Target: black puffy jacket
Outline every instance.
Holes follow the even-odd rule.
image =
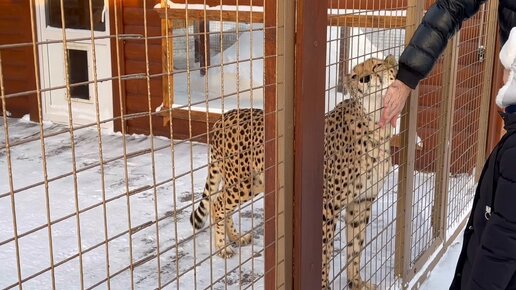
[[[503,113],[504,122],[507,132],[492,152],[484,166],[474,198],[472,211],[463,236],[463,246],[458,261],[454,278],[450,290],[516,290],[516,140],[516,113]],[[516,105],[512,105],[512,112],[516,111]]]
[[[427,12],[408,45],[400,57],[397,78],[398,79],[413,89],[416,87],[420,80],[427,76],[432,69],[437,59],[443,52],[449,40],[461,26],[463,21],[471,17],[479,10],[480,6],[486,0],[438,0]],[[516,0],[499,0],[499,19],[500,33],[502,44],[507,40],[510,31],[512,27],[516,27]]]

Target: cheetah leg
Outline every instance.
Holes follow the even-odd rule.
[[[334,247],[334,237],[336,226],[336,218],[333,213],[332,209],[333,205],[329,204],[324,206],[323,213],[323,228],[322,251],[322,285],[321,289],[325,290],[330,289],[329,284],[329,278],[330,264],[333,253]]]
[[[232,218],[231,216],[235,209],[239,204],[241,200],[244,202],[248,200],[250,196],[250,184],[243,182],[240,183],[236,182],[231,182],[235,185],[225,185],[223,194],[218,196],[213,205],[213,217],[215,224],[215,245],[219,256],[223,258],[229,258],[234,255],[234,251],[229,244],[226,243],[226,235],[231,238],[235,239],[239,236],[234,228]],[[242,194],[239,198],[238,194]],[[246,199],[241,197],[249,197]]]
[[[347,243],[347,276],[349,288],[353,290],[372,290],[376,289],[376,286],[370,283],[363,281],[360,275],[360,270],[361,254],[364,246],[365,236],[365,230],[371,216],[371,206],[374,199],[371,198],[360,201],[353,201],[347,206],[346,215]]]
[[[244,235],[240,236],[238,232],[234,227],[233,219],[228,218],[228,222],[226,224],[226,228],[228,236],[231,242],[235,243],[240,246],[244,246],[250,244],[252,241],[252,233],[248,233]],[[263,172],[258,174],[254,174],[253,181],[253,190],[251,194],[252,196],[247,197],[245,191],[243,196],[244,200],[252,199],[255,195],[264,191],[264,176]]]
[[[235,243],[240,246],[244,246],[250,244],[252,240],[252,234],[250,233],[240,236],[237,230],[235,229],[233,219],[230,217],[228,217],[226,223],[226,232],[231,242]]]

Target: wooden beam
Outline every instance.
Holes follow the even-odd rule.
[[[187,14],[185,9],[168,9],[168,17],[175,19],[186,19],[187,15],[189,20],[206,21],[222,21],[248,23],[263,23],[264,19],[264,13],[260,11],[252,11],[254,12],[242,11],[237,12],[230,10],[212,10],[188,9]],[[328,26],[341,26],[352,27],[375,28],[405,28],[406,24],[406,17],[402,16],[363,15],[353,15],[349,14],[345,15],[338,15],[334,14],[328,16]],[[157,8],[155,9],[160,15],[160,17],[165,18],[165,8]]]
[[[224,5],[238,5],[236,4],[243,6],[256,6],[263,7],[264,5],[264,0],[175,0],[172,2],[180,4],[205,4],[210,7],[215,6]]]
[[[206,11],[198,9],[181,9],[173,8],[168,10],[168,16],[173,19],[186,19],[188,13],[188,19],[202,21],[202,20],[209,21],[224,21],[228,22],[255,23],[263,23],[264,19],[264,13],[260,11],[255,11],[251,12],[247,11],[238,11],[240,12],[229,10],[206,10]],[[165,16],[165,9],[161,8],[154,8],[160,15],[163,19]]]
[[[395,1],[389,0],[364,1],[354,0],[328,0],[328,7],[335,9],[349,9],[372,10],[404,10],[407,8],[408,4],[407,0],[399,0]],[[205,4],[209,7],[223,5],[235,5],[256,6],[263,7],[264,0],[174,0],[174,3],[183,4]],[[426,8],[436,1],[434,0],[425,0]]]
[[[351,27],[374,28],[388,28],[392,29],[399,28],[406,28],[406,17],[402,16],[391,16],[369,15],[350,15],[328,15],[328,26],[340,26]]]
[[[189,117],[193,121],[198,121],[205,122],[207,119],[209,123],[213,123],[220,119],[221,113],[215,113],[200,111],[195,111],[186,109],[178,108],[171,109],[164,109],[160,111],[160,115],[169,117],[169,110],[174,118],[183,119],[187,120]]]

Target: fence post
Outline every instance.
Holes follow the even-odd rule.
[[[488,12],[487,16],[488,18],[487,27],[485,32],[486,38],[485,45],[486,49],[482,96],[481,103],[479,123],[479,131],[476,172],[475,180],[478,181],[483,166],[486,158],[486,151],[488,135],[488,131],[490,123],[488,118],[485,119],[481,116],[489,116],[490,104],[493,85],[497,85],[497,83],[493,81],[495,63],[495,59],[497,59],[498,53],[496,42],[498,32],[497,27],[498,10],[496,1],[488,2]]]
[[[396,224],[395,257],[395,274],[402,280],[402,287],[406,287],[406,283],[408,283],[407,274],[410,267],[410,249],[411,233],[412,209],[412,198],[416,143],[415,145],[418,104],[418,88],[412,92],[402,114],[401,119],[400,138],[402,143],[400,157],[399,177],[397,205]],[[405,43],[409,42],[422,19],[424,8],[424,1],[412,0],[408,0],[407,5]]]
[[[173,55],[173,27],[171,19],[168,13],[168,5],[165,0],[160,0],[161,8],[165,9],[164,14],[161,19],[161,32],[162,40],[161,38],[162,52],[162,70],[163,74],[162,79],[163,108],[167,109],[171,108],[174,102],[174,82],[172,74],[174,65]],[[171,121],[169,115],[165,114],[163,117],[163,127]]]
[[[454,105],[456,93],[457,77],[458,53],[459,48],[458,45],[460,38],[460,30],[451,40],[444,53],[441,96],[442,100],[440,110],[438,144],[438,159],[436,163],[435,190],[434,204],[432,210],[432,237],[443,242],[445,237],[444,234],[445,216],[448,191],[451,152],[452,148],[451,143],[451,134],[453,122]]]
[[[264,219],[265,243],[264,247],[265,261],[265,289],[275,289],[277,286],[277,276],[278,272],[276,266],[278,255],[278,246],[277,242],[278,232],[277,226],[278,222],[277,216],[278,210],[278,158],[277,135],[278,131],[277,106],[277,42],[277,0],[264,0],[264,7],[264,80],[265,137],[265,178],[266,182],[264,196]]]
[[[278,19],[277,28],[277,110],[277,162],[278,166],[277,181],[277,222],[276,273],[276,289],[293,289],[292,268],[293,224],[294,158],[294,84],[295,26],[295,0],[283,0],[277,2]]]
[[[348,62],[350,47],[349,48],[350,42],[351,28],[347,26],[341,26],[340,28],[339,53],[338,77],[337,90],[339,92],[346,94],[347,90],[344,84],[344,77],[349,71],[349,64]]]
[[[322,261],[322,200],[323,178],[324,136],[325,77],[327,25],[327,1],[313,0],[298,0],[296,10],[295,98],[294,103],[295,107],[294,198],[293,280],[293,289],[304,289],[309,290],[320,289],[321,285]]]

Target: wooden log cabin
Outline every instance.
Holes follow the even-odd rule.
[[[174,72],[173,60],[170,56],[171,43],[161,37],[167,34],[163,12],[154,8],[160,1],[146,1],[138,0],[124,1],[92,0],[95,41],[91,41],[91,33],[89,29],[88,1],[66,1],[76,5],[67,6],[66,17],[75,19],[67,24],[68,50],[70,77],[73,84],[92,80],[92,73],[75,68],[87,67],[92,54],[90,47],[95,46],[95,55],[97,62],[98,93],[101,119],[114,121],[102,124],[108,130],[123,131],[127,133],[150,134],[169,136],[173,131],[173,137],[181,139],[205,140],[207,128],[219,117],[219,112],[210,112],[174,107],[173,91],[174,86],[166,72]],[[38,106],[37,97],[41,97],[41,111],[44,119],[64,123],[68,120],[66,107],[64,81],[66,74],[64,70],[59,0],[51,0],[30,8],[30,1],[0,1],[0,51],[7,110],[12,117],[20,117],[28,113],[32,121],[38,121]],[[452,172],[469,172],[475,163],[475,149],[464,151],[464,144],[471,144],[477,136],[474,132],[480,94],[482,62],[471,60],[479,51],[478,40],[482,33],[482,16],[477,16],[461,33],[461,47],[459,51],[458,80],[454,113],[455,122],[453,128],[457,135],[453,140],[451,160],[459,160],[456,166],[452,165]],[[416,170],[434,171],[437,151],[440,97],[442,83],[440,65],[437,65],[432,75],[420,85],[417,131],[423,140],[424,147],[416,153]],[[329,15],[328,25],[402,28],[405,24],[405,17],[360,17],[348,15]],[[71,92],[77,95],[73,102],[74,122],[78,125],[94,123],[95,112],[91,96],[94,89],[91,85],[78,85],[71,88]],[[406,1],[374,1],[330,0],[329,7],[337,9],[392,10],[406,8]],[[197,10],[183,11],[168,8],[167,15],[201,22],[199,35],[202,35],[203,20],[216,20],[221,17],[227,21],[236,19],[235,11],[202,13]],[[263,8],[250,14],[240,13],[241,22],[265,23]],[[495,142],[500,131],[500,123],[494,120],[490,130],[491,143]],[[211,6],[219,5],[221,0],[188,0],[189,5],[206,3]],[[263,0],[238,0],[239,5],[265,6]],[[198,47],[200,62],[209,65],[204,53],[202,43]],[[265,37],[265,46],[274,44],[275,38]],[[223,5],[235,5],[237,0],[224,0]],[[173,0],[178,4],[185,4],[186,0]],[[200,65],[199,74],[207,70]],[[37,41],[42,43],[34,48],[32,44]],[[272,66],[264,69],[274,70],[274,64],[269,62]],[[433,1],[427,0],[427,7]]]

